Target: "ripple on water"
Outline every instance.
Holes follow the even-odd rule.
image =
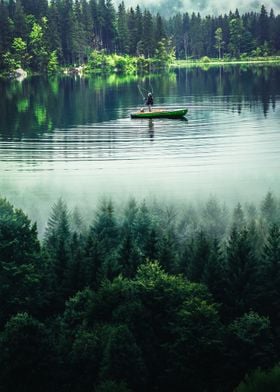
[[[2,169],[7,171],[25,167],[27,171],[36,166],[38,170],[53,170],[53,164],[63,162],[101,162],[124,161],[130,165],[134,160],[140,168],[143,161],[149,161],[149,169],[157,168],[160,162],[160,167],[180,169],[184,171],[199,167],[204,168],[216,166],[227,166],[234,165],[240,167],[244,166],[257,168],[264,163],[268,166],[274,167],[276,158],[280,151],[279,131],[276,125],[279,112],[272,113],[269,118],[265,118],[259,110],[252,110],[249,104],[244,106],[242,113],[238,113],[238,103],[227,102],[226,98],[215,97],[210,103],[192,103],[189,107],[188,120],[150,119],[141,119],[133,120],[129,118],[129,113],[136,110],[135,106],[125,109],[125,116],[114,120],[92,124],[83,124],[66,128],[56,129],[37,137],[7,140],[0,137],[0,159],[2,163]],[[174,104],[168,107],[173,108]]]

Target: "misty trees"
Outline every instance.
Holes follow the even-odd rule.
[[[97,208],[90,227],[86,227],[77,209],[70,211],[61,198],[53,207],[41,248],[35,227],[24,214],[4,199],[0,199],[0,292],[2,308],[0,322],[0,389],[26,391],[68,391],[70,384],[72,392],[109,390],[140,391],[147,389],[154,391],[187,390],[200,391],[208,389],[229,392],[240,383],[244,376],[257,368],[266,369],[277,363],[280,353],[279,313],[280,245],[279,199],[269,192],[258,208],[237,205],[230,214],[213,197],[204,205],[181,212],[178,208],[167,207],[158,203],[152,204],[130,200],[124,208],[117,209],[112,200],[104,200]]]

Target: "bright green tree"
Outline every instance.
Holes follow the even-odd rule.
[[[32,30],[29,35],[29,42],[31,57],[31,66],[34,70],[41,71],[45,71],[47,68],[49,57],[44,36],[44,32],[47,22],[46,17],[43,21],[43,28],[40,24],[36,23],[33,24]]]

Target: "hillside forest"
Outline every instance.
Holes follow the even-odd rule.
[[[78,209],[69,210],[64,201],[59,199],[52,209],[43,238],[38,239],[36,224],[32,223],[22,210],[17,209],[5,199],[0,199],[0,391],[118,391],[233,391],[248,374],[246,381],[237,388],[239,392],[275,390],[279,387],[280,371],[277,366],[280,356],[280,201],[269,192],[260,205],[238,203],[232,210],[212,198],[202,205],[171,206],[131,199],[125,205],[116,205],[110,200],[103,200],[92,216],[90,225],[86,224]],[[256,379],[269,389],[250,389],[250,385],[256,385]]]

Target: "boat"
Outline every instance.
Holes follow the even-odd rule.
[[[146,110],[148,111],[141,110],[137,112],[131,113],[131,118],[171,118],[169,119],[177,118],[181,118],[187,114],[188,110],[187,108],[173,109],[161,109],[155,108],[150,111]]]

